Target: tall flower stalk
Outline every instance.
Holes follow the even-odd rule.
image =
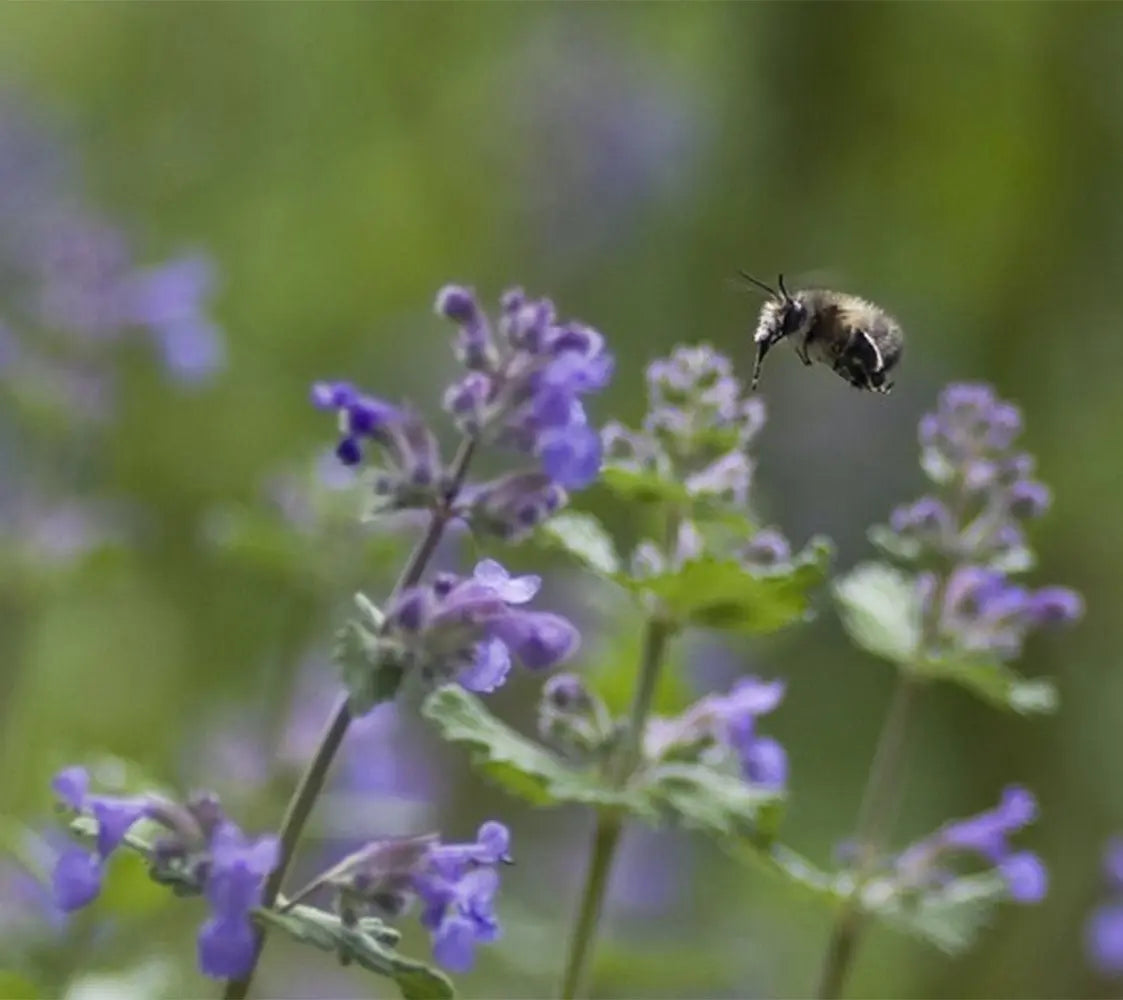
[[[853,847],[852,886],[838,907],[820,977],[818,997],[840,997],[853,962],[864,918],[862,894],[880,876],[903,771],[902,765],[908,725],[920,686],[929,679],[952,678],[1015,710],[1032,711],[1051,705],[1052,689],[1020,680],[1006,664],[1020,655],[1027,636],[1036,629],[1071,623],[1083,613],[1078,594],[1064,587],[1027,588],[1014,579],[1035,565],[1024,524],[1044,514],[1050,503],[1050,490],[1034,477],[1035,459],[1015,446],[1023,424],[1017,407],[1001,400],[984,384],[955,384],[943,391],[936,410],[920,421],[921,466],[932,483],[933,493],[893,511],[888,527],[873,529],[872,538],[888,555],[917,568],[910,578],[882,566],[861,567],[837,589],[852,634],[867,648],[897,662],[900,671],[863,796]],[[1045,892],[1045,872],[1028,874],[1022,868],[1005,872],[1011,898],[1033,902]],[[902,877],[924,853],[915,851],[900,856],[896,875]],[[890,644],[875,632],[895,626],[903,640]],[[1005,856],[996,850],[989,855],[999,871]]]

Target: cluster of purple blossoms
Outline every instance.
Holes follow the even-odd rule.
[[[144,331],[154,340],[170,379],[191,384],[209,378],[224,365],[223,336],[206,314],[214,287],[214,268],[206,257],[193,253],[148,269],[137,267],[123,233],[82,204],[77,196],[80,185],[63,146],[14,99],[0,100],[0,267],[0,291],[4,291],[5,313],[0,319],[0,378],[24,395],[30,390],[86,417],[103,416],[109,408],[112,374],[105,363],[105,351],[131,331]]]
[[[941,393],[936,412],[925,415],[919,425],[922,466],[936,488],[933,494],[893,510],[888,528],[875,529],[875,541],[892,554],[927,568],[918,579],[925,615],[937,653],[948,648],[1012,658],[1019,654],[1026,635],[1034,628],[1072,623],[1083,614],[1081,597],[1069,588],[1051,586],[1035,590],[1013,583],[1008,577],[1033,567],[1033,556],[1022,525],[1047,511],[1051,498],[1048,488],[1034,477],[1034,457],[1015,448],[1022,422],[1018,408],[997,398],[989,386],[978,384],[952,384]]]
[[[242,975],[250,969],[254,954],[254,934],[250,916],[260,901],[264,880],[279,860],[279,843],[273,835],[250,840],[226,817],[214,796],[198,795],[182,805],[151,794],[128,797],[91,794],[89,773],[82,767],[70,767],[58,773],[51,784],[62,805],[76,814],[91,815],[97,822],[95,850],[91,851],[76,845],[64,849],[58,856],[52,878],[53,897],[60,908],[67,913],[93,902],[100,890],[104,864],[140,820],[152,820],[167,832],[153,844],[149,857],[151,877],[185,895],[204,894],[211,912],[198,934],[198,959],[201,970],[210,977],[223,978]]]
[[[615,365],[600,332],[578,322],[559,322],[553,303],[547,299],[529,299],[520,288],[507,291],[501,298],[499,319],[494,330],[471,290],[458,286],[447,286],[437,295],[436,310],[457,324],[456,354],[468,372],[445,392],[444,405],[464,435],[494,442],[537,457],[545,474],[565,488],[582,488],[594,480],[601,466],[601,447],[599,434],[589,424],[581,397],[603,390],[611,379]]]
[[[706,345],[679,347],[667,358],[654,360],[646,370],[648,408],[641,431],[633,431],[614,421],[605,426],[603,433],[607,462],[632,471],[652,473],[684,484],[689,495],[719,499],[738,507],[747,501],[754,466],[746,451],[765,424],[765,411],[762,399],[747,395],[728,358]]]
[[[437,296],[436,311],[457,324],[456,355],[468,372],[445,392],[444,405],[467,440],[506,446],[537,458],[540,468],[516,470],[488,483],[466,483],[456,496],[434,435],[416,412],[363,393],[347,382],[317,383],[311,392],[314,406],[339,413],[340,437],[335,454],[344,465],[355,466],[363,462],[368,444],[379,453],[372,484],[378,511],[431,507],[455,501],[455,512],[478,529],[510,540],[529,531],[567,502],[566,490],[590,485],[601,469],[600,435],[589,424],[582,397],[604,389],[611,377],[614,363],[599,332],[576,322],[560,323],[549,300],[528,300],[519,289],[506,292],[502,299],[502,315],[494,330],[470,289],[447,285]]]
[[[345,924],[354,925],[365,911],[392,918],[401,914],[414,901],[420,902],[420,921],[432,936],[434,958],[453,972],[467,972],[473,964],[475,944],[497,941],[501,932],[494,910],[494,899],[500,883],[496,865],[511,863],[509,829],[497,821],[487,821],[479,828],[475,842],[463,844],[444,844],[434,835],[374,841],[340,862],[312,884],[329,886],[336,891],[338,909]]]
[[[966,853],[979,856],[996,870],[1005,882],[1011,899],[1021,903],[1036,903],[1044,899],[1048,884],[1048,873],[1040,857],[1032,851],[1012,849],[1008,837],[1034,821],[1037,815],[1037,803],[1031,792],[1018,786],[1007,786],[997,807],[975,816],[947,823],[932,834],[908,847],[895,860],[895,875],[899,885],[908,890],[920,890],[945,884],[954,874],[946,865],[947,856]]]
[[[1103,975],[1117,977],[1123,974],[1123,838],[1115,837],[1107,844],[1102,865],[1110,898],[1093,911],[1086,925],[1086,949],[1090,962]]]
[[[417,672],[428,685],[456,680],[471,691],[492,692],[505,682],[513,659],[532,670],[551,668],[573,655],[579,644],[579,632],[567,619],[552,613],[526,610],[520,607],[537,595],[541,580],[536,576],[513,577],[495,560],[480,561],[471,576],[463,577],[450,573],[438,573],[430,583],[404,589],[387,608],[379,636],[380,664]]]
[[[786,687],[781,680],[763,681],[754,677],[744,677],[726,694],[710,694],[700,699],[679,716],[672,718],[654,718],[648,722],[644,744],[645,755],[652,762],[672,758],[678,761],[695,760],[718,764],[732,758],[745,782],[773,791],[783,791],[787,785],[788,765],[786,752],[777,740],[758,733],[757,718],[773,711],[783,699]]]

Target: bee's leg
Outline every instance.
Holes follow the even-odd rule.
[[[793,345],[798,358],[806,366],[812,366],[813,363],[809,356],[807,348],[807,339],[805,336],[802,342],[795,341]]]

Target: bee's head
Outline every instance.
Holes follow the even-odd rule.
[[[759,380],[761,367],[765,356],[770,348],[781,340],[798,332],[807,322],[807,309],[798,292],[793,298],[785,287],[782,273],[778,277],[778,290],[774,289],[745,272],[739,271],[742,278],[767,292],[770,297],[763,305],[754,339],[757,350],[750,388],[754,390]]]

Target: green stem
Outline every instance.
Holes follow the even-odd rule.
[[[272,908],[280,893],[308,819],[323,789],[327,774],[352,721],[348,695],[343,695],[340,699],[315,751],[286,808],[279,831],[280,849],[279,863],[264,883],[261,907]],[[463,483],[474,449],[474,440],[465,438],[450,466],[450,486],[444,503],[433,511],[426,532],[412,552],[391,593],[391,598],[417,583],[434,553],[452,516],[451,506]],[[224,1000],[243,1000],[248,994],[265,943],[265,929],[255,925],[254,954],[249,971],[241,978],[228,980],[223,993]]]
[[[572,1000],[580,995],[590,964],[612,866],[623,827],[623,816],[618,809],[600,809],[598,813],[589,865],[564,970],[560,995],[565,1000]],[[615,780],[620,787],[626,784],[641,760],[643,732],[651,707],[667,643],[672,633],[672,627],[656,613],[646,624],[638,681],[629,715],[629,723],[619,754]]]
[[[841,996],[844,984],[852,964],[862,926],[862,914],[857,899],[887,837],[899,797],[904,748],[908,722],[918,684],[909,674],[901,673],[898,677],[890,706],[884,721],[862,799],[857,823],[856,846],[858,854],[853,891],[840,907],[832,929],[816,995],[821,1000],[834,1000]]]

